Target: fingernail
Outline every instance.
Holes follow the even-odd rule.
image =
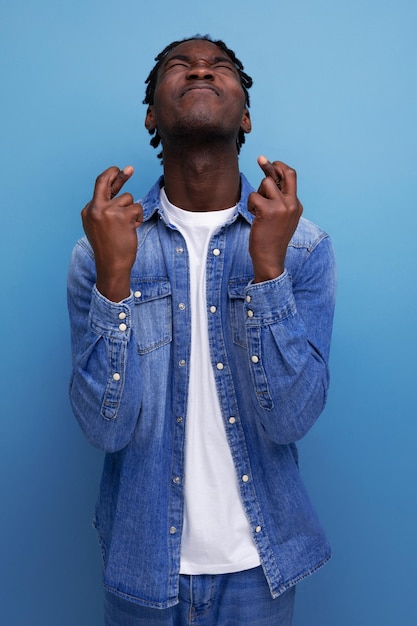
[[[264,165],[264,164],[268,163],[268,159],[264,156],[262,155],[258,157],[258,162],[260,165]]]
[[[129,165],[130,166],[126,166],[123,170],[123,173],[126,175],[131,175],[133,172],[133,167]]]

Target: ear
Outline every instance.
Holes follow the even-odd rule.
[[[144,124],[146,129],[150,132],[154,131],[156,127],[156,122],[155,118],[153,105],[149,105],[147,111]]]
[[[250,116],[248,109],[245,109],[243,113],[242,120],[240,128],[245,133],[250,133],[252,128]]]

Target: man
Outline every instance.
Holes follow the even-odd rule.
[[[296,195],[296,172],[283,163],[257,159],[265,175],[256,193],[239,172],[238,153],[251,126],[248,90],[253,83],[234,54],[224,43],[200,36],[166,46],[147,80],[145,125],[152,136],[151,145],[162,146],[163,176],[138,205],[128,193],[117,195],[134,170],[111,167],[97,178],[93,197],[81,213],[86,234],[74,250],[68,281],[73,354],[71,398],[74,411],[89,441],[106,452],[95,522],[103,552],[106,625],[117,626],[145,624],[247,624],[288,626],[291,622],[295,584],[325,563],[331,554],[298,472],[295,442],[308,431],[324,407],[328,383],[328,359],[334,300],[334,258],[328,235],[301,217],[302,207]]]

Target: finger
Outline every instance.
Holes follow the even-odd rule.
[[[134,201],[132,194],[126,192],[122,194],[117,198],[117,206],[126,207],[133,205]]]
[[[297,175],[295,170],[281,161],[274,161],[272,164],[274,169],[281,178],[280,186],[283,193],[287,195],[291,195],[296,196],[297,192]]]
[[[259,192],[251,192],[248,197],[247,206],[249,212],[253,214],[255,217],[260,215],[264,211],[268,208],[265,204],[266,199],[265,196]]]
[[[281,189],[275,179],[270,176],[266,176],[268,177],[263,178],[259,186],[258,190],[258,194],[265,198],[272,199],[276,200],[281,198]]]
[[[118,174],[116,178],[111,185],[111,197],[113,198],[118,193],[126,182],[133,174],[134,170],[132,166],[126,166],[123,170],[119,170]]]
[[[132,224],[136,229],[143,221],[143,208],[141,204],[137,202],[132,202],[132,203],[123,207],[127,213]],[[131,194],[129,194],[122,194],[127,196]]]
[[[143,221],[143,208],[141,204],[137,203],[135,203],[136,212],[135,217],[135,222],[137,226],[141,224]]]
[[[125,183],[132,175],[134,170],[132,166],[128,166],[122,170],[115,166],[109,168],[99,175],[96,180],[93,199],[104,201],[109,200],[117,194]]]
[[[281,184],[282,176],[278,169],[276,169],[272,163],[263,155],[258,157],[257,161],[259,165],[263,171],[266,176],[272,178],[276,186],[281,190]],[[277,161],[273,163],[278,163]]]
[[[117,208],[124,208],[124,214],[129,216],[132,222],[137,223],[142,223],[143,219],[143,208],[141,204],[133,201],[132,195],[128,193],[125,193],[118,197]]]

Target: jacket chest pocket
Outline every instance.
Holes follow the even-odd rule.
[[[247,277],[229,283],[228,292],[230,302],[231,320],[233,339],[234,343],[244,348],[247,348],[246,325],[246,315],[245,306],[246,288],[253,277]]]
[[[131,287],[133,292],[135,305],[134,310],[134,318],[135,336],[139,354],[146,354],[172,341],[172,309],[171,286],[168,280],[132,280]]]

